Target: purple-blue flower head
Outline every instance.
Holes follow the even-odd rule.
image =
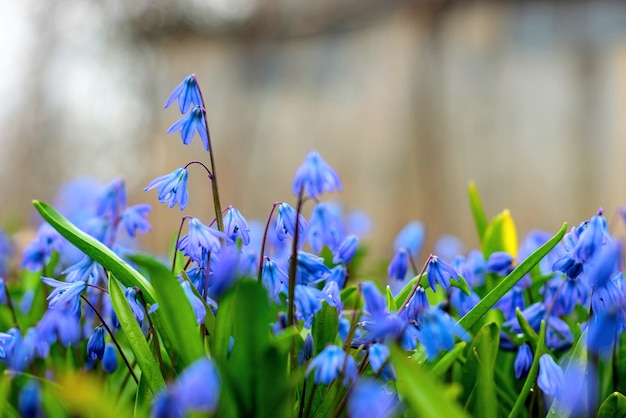
[[[172,92],[164,106],[164,109],[168,108],[174,101],[178,101],[179,108],[181,113],[185,114],[193,104],[197,106],[202,105],[201,95],[195,74],[191,74],[184,79]]]
[[[453,318],[439,308],[429,308],[420,315],[421,322],[419,328],[418,339],[425,349],[429,359],[432,360],[442,351],[451,349],[454,344],[454,337],[456,336],[467,342],[470,338],[466,331],[460,326],[456,322]]]
[[[356,253],[358,246],[359,240],[356,235],[348,235],[341,243],[338,247],[333,250],[333,263],[337,264],[341,263],[346,264],[350,262]]]
[[[126,207],[127,201],[125,184],[123,179],[114,179],[112,182],[105,186],[99,197],[97,202],[96,215],[97,216],[110,219],[118,219],[122,212]]]
[[[80,297],[82,293],[86,288],[86,283],[83,281],[79,281],[68,283],[59,281],[55,279],[41,276],[41,278],[44,283],[54,288],[54,289],[47,298],[50,309],[54,309],[58,306],[64,307],[65,306],[69,306],[69,311],[75,315],[78,315],[80,311]]]
[[[297,212],[288,203],[279,203],[277,210],[276,235],[279,240],[282,241],[289,235],[293,237],[295,233]],[[307,227],[307,223],[304,217],[300,214],[297,218],[297,225],[300,237],[304,237]]]
[[[271,299],[280,304],[279,295],[284,283],[288,283],[288,274],[273,261],[268,258],[266,258],[264,262],[262,273],[262,283],[268,292]]]
[[[533,361],[533,354],[528,344],[522,344],[518,349],[514,364],[514,369],[517,380],[526,375],[530,369]]]
[[[52,254],[55,250],[59,252],[63,249],[64,241],[60,234],[47,223],[43,223],[39,228],[36,237],[25,249],[23,253],[23,258],[21,266],[31,271],[40,271],[50,260]]]
[[[117,366],[117,352],[115,347],[112,344],[108,343],[105,346],[102,361],[103,370],[107,373],[112,373],[116,370]]]
[[[390,380],[396,380],[396,373],[389,361],[390,353],[388,347],[383,344],[375,343],[368,348],[369,358],[371,367],[375,374],[379,374],[385,381]]]
[[[295,309],[296,319],[304,321],[305,328],[311,328],[314,315],[322,309],[322,301],[324,298],[324,294],[319,289],[303,285],[295,285]]]
[[[197,324],[204,324],[206,314],[206,310],[205,306],[199,298],[195,294],[192,290],[189,281],[184,280],[181,285],[186,296],[193,310],[196,317]]]
[[[172,133],[178,131],[180,132],[181,138],[184,145],[188,145],[192,140],[196,132],[197,131],[201,139],[206,150],[209,151],[209,140],[205,122],[205,110],[199,105],[197,105],[192,108],[190,112],[177,121],[168,128],[167,133]]]
[[[142,326],[145,315],[145,311],[142,304],[137,300],[137,293],[136,289],[132,287],[128,287],[125,291],[125,296],[134,315],[139,325]]]
[[[365,309],[371,317],[381,317],[385,315],[386,311],[386,301],[384,296],[380,292],[374,283],[368,281],[364,281],[360,283],[361,292],[364,298],[365,304]]]
[[[409,263],[409,256],[408,252],[405,248],[401,248],[396,251],[388,267],[388,277],[393,280],[397,280],[402,281],[404,280],[408,271]]]
[[[30,379],[21,390],[18,397],[18,410],[21,417],[45,417],[42,402],[42,395],[39,383],[35,379]]]
[[[399,402],[397,395],[392,391],[387,390],[385,386],[379,381],[371,379],[364,379],[356,383],[353,390],[349,395],[348,408],[348,418],[387,418],[396,416],[398,410]]]
[[[322,291],[325,297],[326,302],[331,306],[335,307],[338,313],[342,312],[343,306],[341,299],[340,294],[340,290],[337,283],[333,281],[327,281]]]
[[[314,206],[308,226],[307,234],[312,250],[319,254],[324,245],[333,250],[342,243],[346,235],[345,228],[340,218],[332,212],[331,208],[326,203],[318,203]]]
[[[424,242],[425,230],[423,224],[418,221],[411,221],[399,232],[394,241],[394,249],[397,253],[401,249],[406,249],[412,256],[417,257],[422,248]]]
[[[590,220],[586,227],[580,235],[577,243],[573,251],[574,258],[578,261],[586,262],[593,257],[597,250],[599,250],[602,245],[605,238],[610,236],[607,229],[606,219],[601,215],[595,215]]]
[[[138,233],[145,234],[151,230],[151,225],[147,218],[149,213],[151,210],[151,205],[147,204],[138,204],[125,209],[122,215],[121,222],[130,237],[135,237]]]
[[[400,316],[408,322],[415,321],[413,322],[418,322],[420,313],[430,307],[424,288],[420,284],[417,288],[414,294],[400,314]]]
[[[230,238],[234,242],[236,242],[237,238],[241,238],[243,245],[248,245],[250,242],[249,230],[248,224],[246,220],[236,208],[231,207],[223,218],[225,232]]]
[[[343,374],[343,383],[346,387],[352,381],[356,381],[358,374],[355,361],[353,357],[346,354],[340,347],[333,345],[328,345],[310,362],[306,372],[306,377],[314,370],[314,382],[317,384],[323,384],[328,385]]]
[[[149,185],[143,191],[147,191],[156,187],[158,192],[158,198],[161,203],[168,203],[168,207],[172,209],[177,203],[182,211],[187,206],[189,197],[187,187],[188,171],[184,168],[178,168],[169,174],[159,177],[151,181]]]
[[[335,170],[323,160],[321,156],[316,151],[310,151],[305,158],[305,160],[296,172],[294,178],[292,185],[292,191],[295,196],[299,196],[302,189],[310,199],[316,199],[325,192],[342,191],[342,185],[339,177]]]
[[[330,269],[324,264],[324,259],[313,254],[302,251],[298,251],[297,256],[297,283],[302,284],[308,284],[317,282],[323,279],[330,273]]]
[[[554,360],[550,354],[543,354],[539,360],[539,374],[537,379],[537,383],[540,389],[548,396],[554,396],[560,388],[564,386],[565,383],[563,370],[561,368]]]
[[[499,275],[504,276],[508,275],[513,269],[513,263],[514,261],[513,256],[506,252],[502,251],[496,251],[489,256],[485,269],[489,273],[495,273]]]
[[[69,283],[71,282],[82,281],[92,285],[97,285],[100,280],[104,278],[104,274],[99,264],[89,257],[85,256],[77,263],[72,265],[60,273],[67,275],[65,281]]]
[[[192,218],[189,222],[188,226],[189,230],[188,234],[182,237],[179,242],[179,248],[185,255],[190,257],[194,261],[199,264],[204,263],[208,253],[218,253],[222,247],[220,239],[231,240],[228,236],[218,230],[205,226],[201,221],[196,218]]]
[[[338,264],[331,269],[329,274],[325,277],[326,281],[332,281],[337,282],[340,289],[344,289],[347,277],[347,270],[345,266],[341,264]]]
[[[104,328],[101,324],[101,326],[96,327],[88,341],[87,346],[87,357],[91,360],[102,359],[104,354],[105,346]]]
[[[436,292],[436,283],[440,284],[446,291],[450,285],[450,278],[459,281],[457,273],[454,268],[436,256],[432,256],[427,267],[426,272],[429,284],[433,291]]]
[[[226,246],[219,254],[213,253],[211,260],[211,274],[209,280],[209,296],[215,300],[219,299],[221,295],[234,285],[236,281],[241,275],[239,269],[240,261],[240,255],[238,250],[233,246]]]

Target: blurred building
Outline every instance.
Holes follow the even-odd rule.
[[[0,126],[2,130],[0,225],[11,230],[33,219],[30,199],[51,199],[61,183],[76,176],[93,176],[105,182],[119,176],[126,178],[131,200],[153,203],[154,232],[146,244],[163,252],[182,214],[159,204],[154,194],[141,191],[150,180],[192,160],[209,160],[198,139],[185,148],[177,135],[165,135],[166,129],[180,116],[175,109],[161,109],[171,90],[189,73],[197,73],[205,95],[224,206],[232,203],[248,218],[265,219],[273,201],[295,202],[290,193],[291,178],[309,149],[316,149],[341,174],[345,192],[328,197],[340,200],[347,210],[362,209],[371,214],[375,227],[369,243],[378,257],[390,257],[393,237],[408,220],[419,219],[427,225],[428,249],[442,233],[458,234],[471,248],[477,245],[467,199],[466,182],[476,181],[490,215],[509,207],[522,234],[535,226],[555,233],[565,219],[572,225],[591,216],[603,205],[609,217],[618,206],[626,203],[626,117],[626,2],[435,2],[351,0],[344,1],[168,0],[147,1],[36,0],[0,3],[2,30]],[[207,221],[212,217],[210,187],[202,172],[191,169],[191,204],[185,212]]]

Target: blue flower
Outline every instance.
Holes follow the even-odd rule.
[[[54,310],[57,305],[70,307],[69,311],[75,315],[79,315],[80,309],[80,297],[82,293],[86,288],[86,283],[83,281],[79,281],[68,283],[59,281],[55,279],[41,276],[41,278],[44,283],[55,288],[47,298],[49,302],[49,307]]]
[[[0,360],[6,360],[11,350],[15,340],[14,336],[8,333],[0,332]]]
[[[101,270],[100,265],[88,256],[84,256],[79,262],[65,269],[62,273],[67,275],[65,279],[66,282],[72,282],[83,281],[96,286],[100,280],[104,278],[104,274]]]
[[[326,281],[333,281],[337,283],[340,289],[344,289],[347,277],[347,270],[345,266],[341,264],[338,264],[330,270],[330,274],[326,275]]]
[[[425,233],[423,224],[418,221],[411,221],[397,235],[394,242],[394,249],[397,253],[401,249],[406,249],[412,256],[417,257],[423,246]]]
[[[296,210],[286,203],[280,203],[277,208],[276,235],[279,240],[282,241],[289,235],[293,237],[295,233],[296,223],[296,217],[297,213]],[[307,228],[307,223],[304,217],[300,213],[297,218],[297,225],[299,232],[299,236],[304,236]]]
[[[308,226],[307,234],[310,245],[314,252],[320,253],[324,245],[331,249],[335,248],[341,244],[346,235],[345,228],[340,218],[334,214],[326,204],[319,203],[314,206]]]
[[[430,306],[427,298],[426,293],[423,287],[419,286],[416,290],[414,294],[400,314],[400,316],[408,322],[413,321],[418,322],[420,314],[426,309]]]
[[[540,389],[548,396],[554,396],[559,389],[563,387],[565,383],[563,370],[561,368],[554,360],[550,354],[543,354],[539,360],[539,374],[537,379],[537,383]]]
[[[174,101],[178,100],[179,109],[182,114],[186,113],[192,105],[202,105],[201,95],[195,74],[191,74],[184,79],[172,92],[164,106],[164,109],[168,108]]]
[[[280,304],[279,295],[284,284],[288,282],[288,276],[285,271],[280,268],[275,262],[266,257],[263,267],[262,274],[262,283],[268,292],[271,299]]]
[[[311,328],[314,315],[322,309],[322,300],[324,299],[324,295],[319,289],[303,285],[295,285],[295,315],[298,320],[304,321],[305,328]]]
[[[57,341],[66,347],[78,343],[80,339],[80,329],[79,316],[61,309],[50,309],[46,311],[36,327],[39,336],[51,345]]]
[[[143,323],[143,321],[145,316],[145,312],[144,308],[141,303],[137,299],[137,293],[136,289],[132,287],[128,287],[125,291],[125,296],[134,315],[140,327]]]
[[[240,254],[233,246],[225,247],[218,255],[213,254],[211,261],[211,274],[209,280],[209,296],[216,300],[225,292],[234,285],[235,281],[240,277],[239,266]]]
[[[573,251],[573,255],[577,261],[585,262],[592,258],[597,250],[599,250],[603,243],[604,238],[609,236],[607,228],[606,219],[601,215],[596,215],[591,218],[585,229],[581,232],[577,243]]]
[[[297,256],[297,283],[302,284],[308,284],[317,282],[321,280],[330,273],[330,269],[324,264],[324,259],[313,254],[302,251],[298,251]]]
[[[310,362],[305,374],[307,376],[313,371],[315,371],[314,378],[314,383],[328,385],[343,374],[343,383],[346,387],[351,381],[355,381],[358,375],[355,362],[353,357],[346,354],[340,347],[334,345],[330,345],[326,347]]]
[[[533,360],[533,354],[528,344],[524,344],[519,347],[515,360],[514,365],[514,369],[517,380],[521,378],[527,374],[532,364]]]
[[[402,248],[397,250],[388,267],[388,275],[390,279],[403,281],[405,278],[408,270],[409,264],[409,255],[406,249]]]
[[[205,319],[206,313],[206,309],[204,304],[195,294],[192,290],[190,284],[187,280],[183,280],[181,285],[188,300],[196,316],[197,324],[203,324]]]
[[[366,379],[358,381],[349,396],[348,407],[348,418],[387,418],[396,416],[398,409],[399,402],[396,394],[392,391],[387,390],[379,381],[371,379]]]
[[[189,222],[189,232],[179,240],[179,248],[185,255],[190,257],[194,261],[200,264],[204,263],[209,252],[216,253],[220,251],[222,247],[220,239],[229,240],[228,236],[221,232],[215,229],[207,227],[196,218],[192,218]]]
[[[516,285],[508,292],[496,303],[495,308],[500,309],[504,315],[504,319],[510,319],[515,318],[517,308],[523,310],[525,306],[524,291],[525,290],[518,285]]]
[[[302,189],[312,199],[316,199],[325,192],[342,191],[342,185],[339,177],[335,170],[325,162],[319,154],[314,151],[310,151],[305,158],[304,162],[296,172],[294,178],[292,185],[292,191],[295,196],[299,196]]]
[[[460,317],[461,317],[468,313],[480,300],[480,298],[475,292],[471,291],[469,295],[467,295],[461,290],[457,288],[451,288],[450,291],[449,301],[451,306],[457,311]]]
[[[93,333],[89,339],[87,345],[87,357],[91,360],[102,359],[104,354],[105,346],[104,328],[101,324],[100,326],[96,327]]]
[[[386,312],[386,301],[384,296],[380,292],[374,283],[369,281],[365,281],[360,283],[361,292],[364,298],[365,304],[365,309],[369,314],[373,318],[384,316]]]
[[[455,335],[465,341],[469,341],[469,336],[465,330],[457,324],[455,320],[439,308],[429,308],[420,315],[421,322],[419,325],[419,332],[417,338],[426,350],[428,358],[432,361],[441,351],[451,349],[454,343]]]
[[[104,187],[104,188],[99,197],[96,210],[96,216],[111,219],[117,219],[126,207],[127,199],[125,185],[123,179],[116,179]]]
[[[117,352],[115,348],[112,344],[108,343],[105,346],[102,361],[103,370],[107,373],[111,374],[116,370],[117,366]]]
[[[307,361],[312,358],[314,350],[314,341],[312,336],[309,332],[304,340],[304,344],[302,348],[298,354],[298,364],[303,365]]]
[[[205,110],[199,105],[195,105],[188,114],[177,121],[168,128],[167,133],[172,133],[178,131],[180,132],[181,138],[184,145],[188,145],[192,140],[196,131],[197,131],[201,139],[206,150],[209,151],[209,140],[205,120]]]
[[[322,288],[322,292],[325,296],[325,299],[328,304],[336,308],[337,312],[342,312],[343,306],[340,295],[340,290],[337,283],[333,281],[327,281],[323,289]]]
[[[161,203],[169,203],[168,207],[172,209],[177,203],[182,211],[187,206],[189,197],[187,187],[188,171],[184,168],[178,168],[171,173],[157,178],[151,181],[149,185],[143,191],[147,191],[157,187],[158,193],[158,198]]]
[[[333,254],[333,263],[337,264],[342,263],[346,264],[350,262],[356,253],[358,246],[359,240],[356,235],[348,235],[341,243],[338,247],[334,249]]]
[[[41,389],[38,382],[36,380],[30,379],[24,386],[19,393],[18,402],[18,408],[20,416],[25,417],[41,417],[45,415],[42,407],[42,396]]]
[[[495,273],[501,276],[505,276],[509,274],[513,269],[513,256],[506,252],[502,251],[496,251],[489,256],[485,269],[488,273]]]
[[[230,238],[234,242],[240,237],[244,246],[250,244],[249,228],[247,223],[245,219],[241,214],[236,208],[231,207],[223,218],[225,232]]]
[[[62,252],[64,241],[57,231],[52,228],[48,223],[44,223],[39,227],[36,238],[24,249],[21,266],[31,271],[37,271],[42,270],[45,265],[50,261],[53,251]]]
[[[617,310],[613,310],[600,313],[595,312],[589,321],[587,339],[587,347],[590,352],[594,353],[598,353],[605,357],[609,357],[614,350],[615,344],[619,342],[619,336],[622,330],[623,317],[622,319]]]
[[[192,412],[212,413],[217,409],[221,384],[219,376],[216,368],[212,361],[207,358],[201,358],[185,369],[178,377],[176,381],[172,386],[156,395],[153,406],[152,417],[183,417]]]
[[[151,230],[151,225],[147,218],[148,215],[151,210],[151,205],[147,204],[137,204],[126,209],[122,215],[121,222],[130,237],[135,237],[138,232],[144,234]]]
[[[370,365],[375,374],[379,374],[385,381],[390,380],[396,380],[396,373],[389,361],[390,353],[388,347],[383,344],[375,343],[368,348]]]
[[[446,291],[450,285],[450,279],[454,279],[458,281],[458,275],[454,268],[436,256],[432,256],[428,264],[426,272],[429,284],[433,291],[436,292],[436,283],[440,284]]]

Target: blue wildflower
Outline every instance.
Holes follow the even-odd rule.
[[[324,298],[324,294],[317,288],[297,284],[295,287],[295,315],[298,320],[304,321],[305,328],[311,328],[314,315],[322,309],[322,304],[321,302]]]
[[[307,234],[310,245],[314,252],[320,253],[324,245],[333,250],[342,243],[346,235],[345,228],[340,218],[332,213],[331,209],[324,203],[317,203],[314,207],[308,225]]]
[[[128,287],[125,291],[125,296],[134,315],[137,321],[140,326],[142,326],[145,315],[145,311],[143,306],[137,299],[137,290],[132,287]]]
[[[417,322],[421,313],[430,306],[424,289],[422,286],[418,286],[414,294],[408,302],[400,314],[400,316],[408,322],[412,321]]]
[[[151,181],[149,185],[143,191],[147,191],[156,187],[158,192],[158,198],[161,203],[168,203],[168,207],[171,208],[178,204],[181,210],[185,209],[188,203],[189,196],[187,188],[188,170],[184,168],[178,168],[169,174],[157,178]]]
[[[305,374],[307,376],[313,371],[315,371],[314,378],[314,383],[328,385],[343,374],[343,382],[344,386],[357,379],[358,373],[356,368],[356,364],[353,357],[346,354],[340,347],[333,345],[327,346],[310,362]]]
[[[371,317],[378,317],[383,316],[386,312],[386,301],[384,296],[380,292],[374,283],[369,281],[365,281],[360,283],[361,292],[364,298],[365,304],[365,309]]]
[[[337,312],[341,312],[343,306],[340,295],[340,290],[337,283],[333,281],[327,281],[322,291],[325,297],[325,301],[331,306],[336,308]]]
[[[105,344],[105,332],[104,328],[101,324],[100,326],[96,327],[88,341],[87,346],[87,357],[91,360],[102,359],[104,354]]]
[[[201,358],[185,369],[178,377],[176,381],[172,386],[156,395],[153,406],[152,417],[183,417],[193,412],[212,413],[217,409],[221,384],[217,369],[211,360],[207,358]]]
[[[7,360],[8,356],[11,351],[15,338],[12,334],[0,332],[0,360]]]
[[[111,374],[116,370],[117,366],[117,352],[115,348],[112,344],[108,343],[105,346],[102,361],[103,370],[107,373]]]
[[[389,361],[390,353],[388,347],[383,344],[375,343],[368,348],[370,365],[375,374],[379,374],[385,381],[390,380],[396,380],[396,373]]]
[[[304,162],[296,172],[294,178],[292,185],[292,191],[295,196],[299,196],[302,189],[311,199],[316,199],[325,192],[342,191],[342,185],[339,177],[335,170],[323,160],[321,156],[316,151],[310,151],[305,158]]]
[[[543,354],[539,360],[539,374],[537,379],[537,383],[540,389],[548,396],[554,396],[560,388],[564,386],[565,383],[563,370],[561,368],[554,360],[550,354]]]
[[[388,267],[388,276],[390,279],[403,281],[405,278],[408,271],[409,263],[409,255],[407,249],[401,248],[397,250]]]
[[[612,239],[608,239],[606,244],[595,256],[591,262],[591,267],[584,273],[584,277],[591,287],[595,290],[602,287],[613,277],[616,272],[620,270],[621,264],[622,252],[621,245]]]
[[[304,344],[302,348],[298,354],[298,365],[302,365],[313,357],[314,347],[314,341],[312,336],[309,332],[304,340]]]
[[[337,282],[340,289],[344,289],[348,273],[346,268],[343,264],[339,264],[330,269],[330,273],[326,277],[326,281],[332,281]]]
[[[42,406],[42,395],[40,385],[35,379],[30,379],[21,390],[18,397],[18,410],[21,417],[44,417],[44,412]]]
[[[277,209],[276,234],[277,238],[282,241],[289,235],[293,237],[295,233],[297,212],[288,203],[280,203]],[[299,236],[304,236],[307,228],[307,223],[304,217],[300,213],[297,218],[297,225],[299,232]]]
[[[97,285],[100,281],[104,279],[104,274],[99,264],[89,257],[85,255],[80,261],[64,270],[61,274],[65,274],[67,275],[65,279],[66,282],[73,282],[82,281],[92,285]]]
[[[616,272],[613,277],[605,282],[603,286],[599,286],[593,291],[591,299],[591,306],[594,313],[601,313],[615,310],[622,306],[623,302],[624,294],[622,286],[623,280],[623,276],[621,272]]]
[[[358,381],[349,396],[348,407],[348,418],[385,418],[394,417],[398,411],[399,401],[396,394],[386,389],[379,381],[371,379],[366,379]]]
[[[469,336],[465,330],[457,324],[455,320],[439,308],[429,308],[420,315],[421,322],[419,325],[419,331],[417,338],[424,347],[428,357],[432,361],[441,351],[451,349],[454,344],[455,335],[465,341],[469,341]]]
[[[278,303],[280,302],[279,297],[280,292],[284,284],[288,282],[288,274],[283,270],[273,261],[266,257],[263,267],[262,274],[262,283],[268,292],[271,299]]]
[[[450,291],[449,301],[451,306],[455,309],[460,317],[464,316],[467,313],[480,301],[480,297],[474,292],[472,290],[468,296],[461,290],[457,288],[451,288]]]
[[[59,281],[55,279],[41,276],[41,278],[44,283],[55,288],[47,298],[49,302],[49,307],[54,310],[57,305],[63,306],[67,305],[70,307],[69,311],[77,316],[80,311],[80,297],[82,293],[86,288],[86,283],[83,281],[79,281],[68,283]]]
[[[533,354],[528,344],[522,344],[518,349],[514,364],[514,369],[517,380],[521,378],[527,374],[532,364],[533,360]]]
[[[232,246],[227,247],[217,255],[213,255],[211,262],[211,269],[212,269],[209,281],[209,296],[215,300],[219,299],[221,295],[233,286],[236,280],[240,277],[239,264],[240,255],[238,251]]]
[[[204,304],[195,294],[192,290],[189,282],[185,280],[180,283],[184,291],[185,295],[190,303],[196,317],[197,324],[203,324],[205,319],[206,313],[206,309]]]
[[[248,245],[250,242],[249,230],[248,224],[245,219],[241,214],[236,208],[230,207],[226,214],[223,218],[225,232],[230,238],[234,243],[238,237],[241,238],[243,245]]]
[[[577,243],[573,251],[573,255],[577,261],[585,262],[592,258],[595,253],[602,246],[604,238],[609,236],[607,228],[606,219],[601,215],[595,215],[590,220],[585,229],[581,232]]]
[[[204,263],[209,253],[216,253],[220,251],[222,247],[220,239],[229,240],[228,236],[217,230],[206,226],[196,218],[192,218],[189,222],[188,226],[189,230],[188,234],[182,237],[179,242],[179,248],[185,255],[190,257],[194,261],[200,264]]]
[[[436,256],[432,256],[429,261],[426,271],[429,284],[433,291],[436,292],[436,283],[440,284],[446,291],[450,285],[450,278],[459,281],[457,273],[454,268]]]
[[[199,105],[195,105],[188,114],[177,121],[168,128],[167,133],[171,133],[179,131],[184,145],[188,145],[192,140],[196,131],[197,131],[201,139],[206,150],[209,151],[209,142],[208,133],[206,128],[205,115],[205,110]]]
[[[485,267],[485,271],[489,273],[495,273],[501,276],[505,276],[509,274],[513,269],[513,263],[514,261],[513,256],[506,252],[502,251],[496,251],[490,255],[488,259]]]
[[[105,186],[98,199],[95,216],[111,219],[118,219],[122,212],[126,207],[127,201],[125,184],[123,179],[114,179],[112,182]]]
[[[606,357],[610,356],[613,351],[614,347],[619,341],[619,336],[621,331],[623,320],[616,309],[599,313],[594,312],[594,314],[591,318],[588,326],[587,343],[588,350],[593,353],[598,353]]]
[[[55,251],[59,252],[63,249],[64,241],[57,231],[52,228],[48,223],[44,223],[39,227],[36,238],[24,249],[21,266],[31,271],[37,271],[42,270],[45,265],[49,262],[53,252]]]
[[[191,74],[184,79],[173,91],[168,98],[164,106],[164,109],[168,108],[174,101],[178,100],[179,109],[182,114],[186,113],[192,105],[202,105],[201,95],[195,74]]]
[[[524,289],[518,285],[516,285],[508,292],[496,303],[495,308],[500,309],[504,315],[504,318],[507,319],[515,318],[516,313],[516,309],[523,310],[525,306]]]
[[[60,342],[62,346],[66,347],[79,343],[81,331],[80,329],[79,316],[73,313],[60,309],[50,309],[46,311],[36,327],[39,336],[51,345],[56,342]]]
[[[333,254],[333,263],[337,264],[342,263],[346,264],[350,262],[356,253],[358,246],[359,240],[356,235],[348,235],[341,243],[338,247],[334,249]]]
[[[422,248],[424,242],[425,232],[423,224],[418,221],[411,221],[399,232],[394,241],[394,249],[397,253],[401,249],[406,249],[412,256],[417,257]]]
[[[308,284],[317,282],[321,280],[330,273],[330,269],[324,264],[324,259],[313,254],[302,251],[298,251],[297,256],[297,283],[302,284]]]
[[[138,204],[125,209],[121,218],[121,222],[129,236],[134,238],[138,233],[145,234],[151,230],[151,225],[147,218],[152,206],[148,204]]]

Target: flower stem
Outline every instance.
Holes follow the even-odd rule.
[[[173,257],[171,270],[172,274],[175,274],[175,269],[176,261],[179,245],[180,238],[182,231],[183,226],[186,219],[190,219],[193,217],[189,216],[183,216],[179,228],[176,240]]]
[[[423,266],[418,279],[414,284],[411,289],[404,302],[399,309],[397,313],[399,315],[407,307],[409,302],[414,295],[420,285],[421,280],[427,268],[430,261],[434,255],[430,254]]]
[[[274,202],[267,221],[262,239],[262,243],[260,251],[259,261],[258,276],[258,282],[261,283],[262,281],[262,274],[264,259],[265,249],[268,231],[275,208],[282,202]],[[297,229],[297,224],[296,227]]]
[[[297,267],[297,258],[299,234],[299,223],[298,221],[302,207],[303,201],[303,187],[301,187],[298,197],[296,213],[296,218],[294,234],[293,238],[291,260],[289,268],[289,274],[288,297],[289,301],[288,310],[288,323],[291,327],[294,324],[295,291]]]
[[[142,291],[140,288],[136,288],[137,293],[140,297],[140,301],[146,313],[146,315],[149,324],[149,328],[148,332],[152,334],[154,345],[155,350],[161,371],[162,375],[165,377],[166,375],[163,360],[161,354],[160,346],[158,336],[154,327],[150,316],[148,313],[148,308]]]

